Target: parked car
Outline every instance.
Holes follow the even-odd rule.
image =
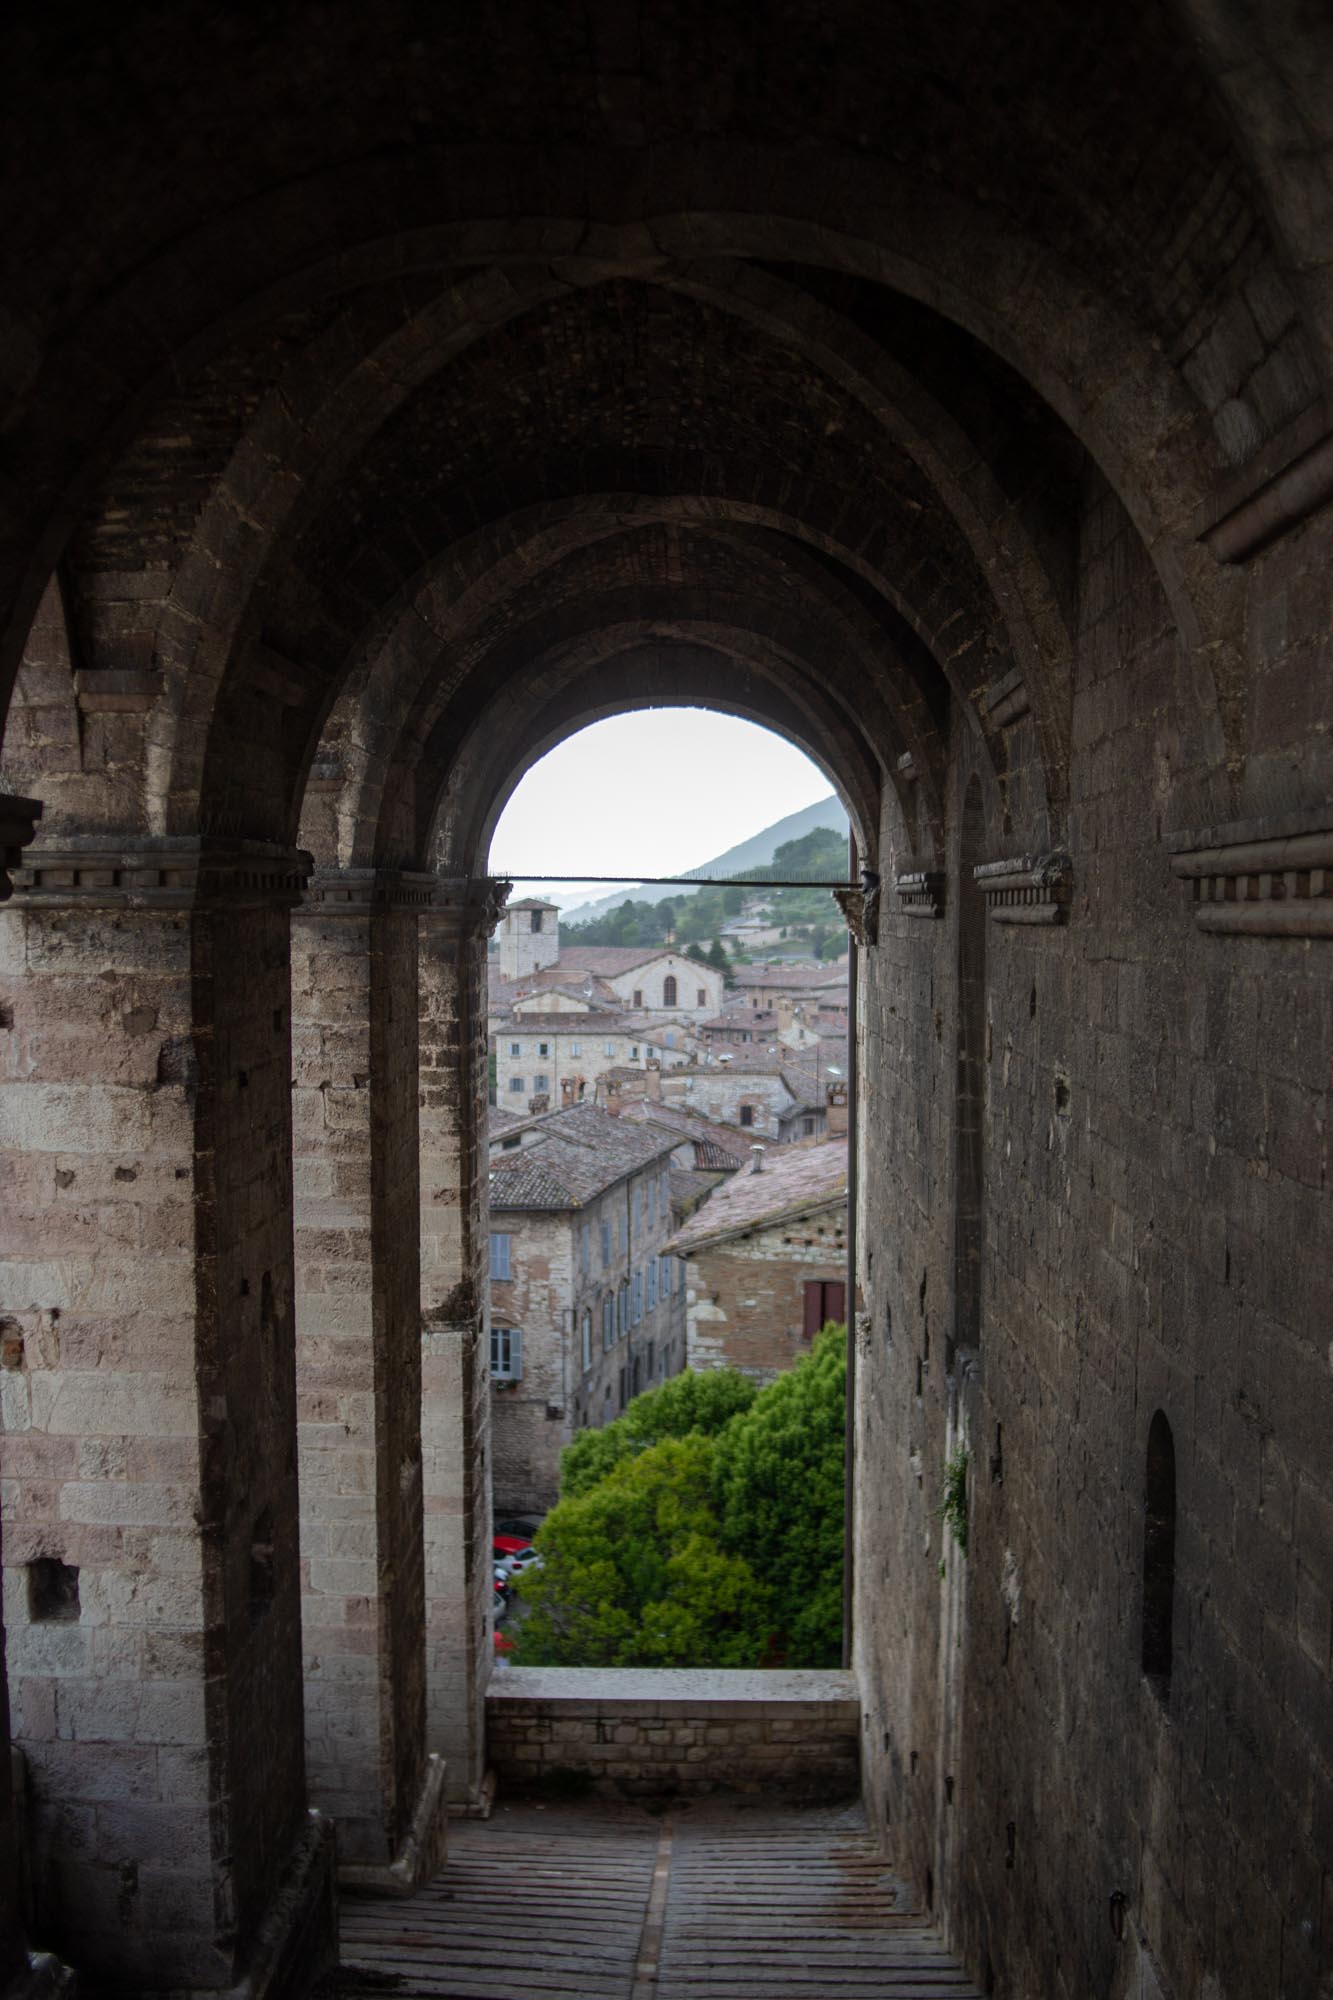
[[[493,1537],[493,1551],[496,1558],[516,1554],[519,1550],[532,1546],[532,1536],[505,1534],[497,1531]]]
[[[503,1572],[507,1580],[542,1567],[542,1557],[529,1545],[521,1545],[513,1550],[501,1554],[497,1543],[496,1558],[497,1574]]]

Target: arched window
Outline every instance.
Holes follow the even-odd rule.
[[[1168,1698],[1172,1663],[1175,1529],[1176,1505],[1174,1444],[1170,1424],[1160,1409],[1154,1415],[1149,1429],[1145,1486],[1142,1633],[1142,1671],[1162,1701]]]
[[[674,1007],[677,1003],[677,981],[675,975],[667,975],[664,980],[663,987],[663,1007]]]

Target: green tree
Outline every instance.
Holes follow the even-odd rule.
[[[708,959],[701,945],[697,940],[689,944],[685,954],[688,959],[699,964],[708,964]]]
[[[515,1663],[602,1666],[746,1666],[762,1655],[772,1621],[769,1587],[745,1559],[722,1548],[711,1498],[715,1441],[698,1433],[668,1438],[618,1465],[586,1492],[558,1503],[538,1534],[545,1567],[524,1577],[522,1591],[533,1607],[519,1629]]]
[[[837,1664],[841,1645],[845,1359],[844,1329],[829,1325],[795,1367],[762,1390],[733,1371],[689,1372],[634,1400],[622,1417],[601,1431],[585,1432],[567,1448],[562,1465],[562,1497],[538,1535],[546,1566],[520,1586],[533,1608],[519,1630],[519,1664],[754,1666],[777,1663],[817,1667]]]
[[[754,1381],[735,1370],[686,1371],[633,1399],[623,1415],[604,1427],[580,1431],[561,1455],[561,1501],[586,1494],[626,1458],[634,1457],[666,1439],[698,1434],[715,1438],[738,1413],[749,1409],[759,1392]]]
[[[709,966],[724,972],[730,970],[730,962],[719,937],[714,937],[706,957],[706,961]]]
[[[717,1439],[712,1492],[720,1519],[722,1547],[744,1555],[772,1585],[773,1646],[792,1666],[836,1666],[840,1658],[844,1518],[845,1328],[829,1324],[821,1331],[810,1353],[763,1390],[749,1409],[733,1421]]]

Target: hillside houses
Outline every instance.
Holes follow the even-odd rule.
[[[848,1004],[846,959],[823,965],[797,964],[758,964],[736,967],[731,976],[731,986],[737,1002],[753,1010],[776,1009],[785,1001],[793,1006],[800,1004],[815,1015],[846,1019]]]
[[[670,1015],[620,1012],[608,1007],[568,1008],[554,1012],[532,1003],[492,1016],[490,1025],[495,1067],[495,1102],[508,1109],[541,1112],[591,1100],[598,1077],[610,1068],[689,1063],[697,1046],[689,1022]]]
[[[493,970],[513,990],[512,1003],[544,990],[559,990],[571,999],[581,997],[637,1013],[645,1011],[678,1014],[695,1021],[720,1011],[724,990],[723,973],[670,946],[615,946],[561,942],[558,906],[530,898],[505,907],[495,939]]]

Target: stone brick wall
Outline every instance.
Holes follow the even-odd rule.
[[[687,1357],[690,1368],[735,1367],[766,1381],[788,1367],[809,1347],[804,1330],[805,1284],[817,1278],[845,1284],[846,1278],[845,1209],[754,1232],[743,1240],[703,1247],[690,1253],[686,1268]]]
[[[858,1701],[851,1675],[809,1671],[523,1669],[506,1665],[498,1669],[487,1698],[488,1751],[502,1787],[518,1791],[580,1782],[602,1795],[641,1797],[728,1790],[826,1801],[856,1794],[858,1783]]]
[[[486,1168],[486,930],[481,911],[461,900],[421,916],[419,973],[422,1429],[428,1744],[446,1759],[450,1799],[459,1804],[475,1794],[484,1772],[483,1694],[491,1668],[491,1403],[484,1196]]]
[[[373,882],[321,879],[315,906],[294,923],[293,1010],[296,1042],[297,1320],[306,1738],[310,1796],[336,1819],[344,1862],[383,1866],[392,1861],[412,1819],[425,1774],[424,1586],[420,1489],[420,1312],[415,1244],[420,1221],[417,1095],[417,919],[414,911],[373,906]]]
[[[742,1107],[748,1107],[755,1141],[777,1142],[781,1120],[790,1113],[794,1103],[793,1094],[777,1074],[745,1073],[743,1054],[738,1054],[735,1064],[710,1066],[680,1074],[663,1075],[662,1094],[664,1101],[698,1111],[713,1120],[739,1127],[742,1122]]]
[[[303,1818],[290,1226],[289,996],[286,909],[107,910],[93,896],[60,908],[8,905],[1,917],[7,1016],[0,1109],[6,1182],[5,1505],[5,1591],[14,1727],[32,1770],[38,1930],[109,1971],[136,1963],[142,1937],[159,1938],[170,1977],[207,1982],[229,1976],[290,1857]],[[234,1913],[218,1932],[218,1897]]]
[[[1164,817],[1204,822],[1217,744],[1142,548],[1117,504],[1094,483],[1084,513],[1069,827],[1076,882],[1068,926],[987,926],[980,1117],[985,1152],[978,1353],[946,1372],[959,1309],[954,1211],[960,989],[956,874],[943,924],[920,925],[888,912],[863,987],[865,1201],[855,1616],[868,1800],[888,1848],[933,1898],[973,1964],[1011,1992],[1124,1993],[1140,1957],[1179,1993],[1313,1992],[1327,1849],[1330,1571],[1328,1322],[1329,1269],[1323,1249],[1330,1022],[1320,944],[1200,934],[1159,837]],[[1174,1657],[1168,1693],[1141,1671],[1147,1441],[1155,1411],[1171,1423],[1176,1473]],[[939,1518],[946,1457],[967,1448],[970,1545],[965,1560]],[[1280,631],[1299,567],[1285,548],[1253,583],[1263,629]],[[975,753],[960,729],[949,780],[956,829]],[[1290,654],[1266,670],[1300,703],[1306,683]],[[1106,1912],[1122,1896],[1126,1942],[1118,1945]],[[1256,734],[1275,726],[1266,700],[1249,711]],[[988,859],[1003,852],[991,801]]]
[[[572,1433],[572,1372],[576,1363],[568,1324],[573,1306],[579,1216],[566,1213],[542,1214],[498,1210],[492,1213],[492,1228],[510,1234],[512,1280],[491,1279],[491,1323],[522,1330],[522,1373],[519,1381],[492,1383],[492,1474],[495,1513],[546,1512],[558,1495],[560,1452]]]

